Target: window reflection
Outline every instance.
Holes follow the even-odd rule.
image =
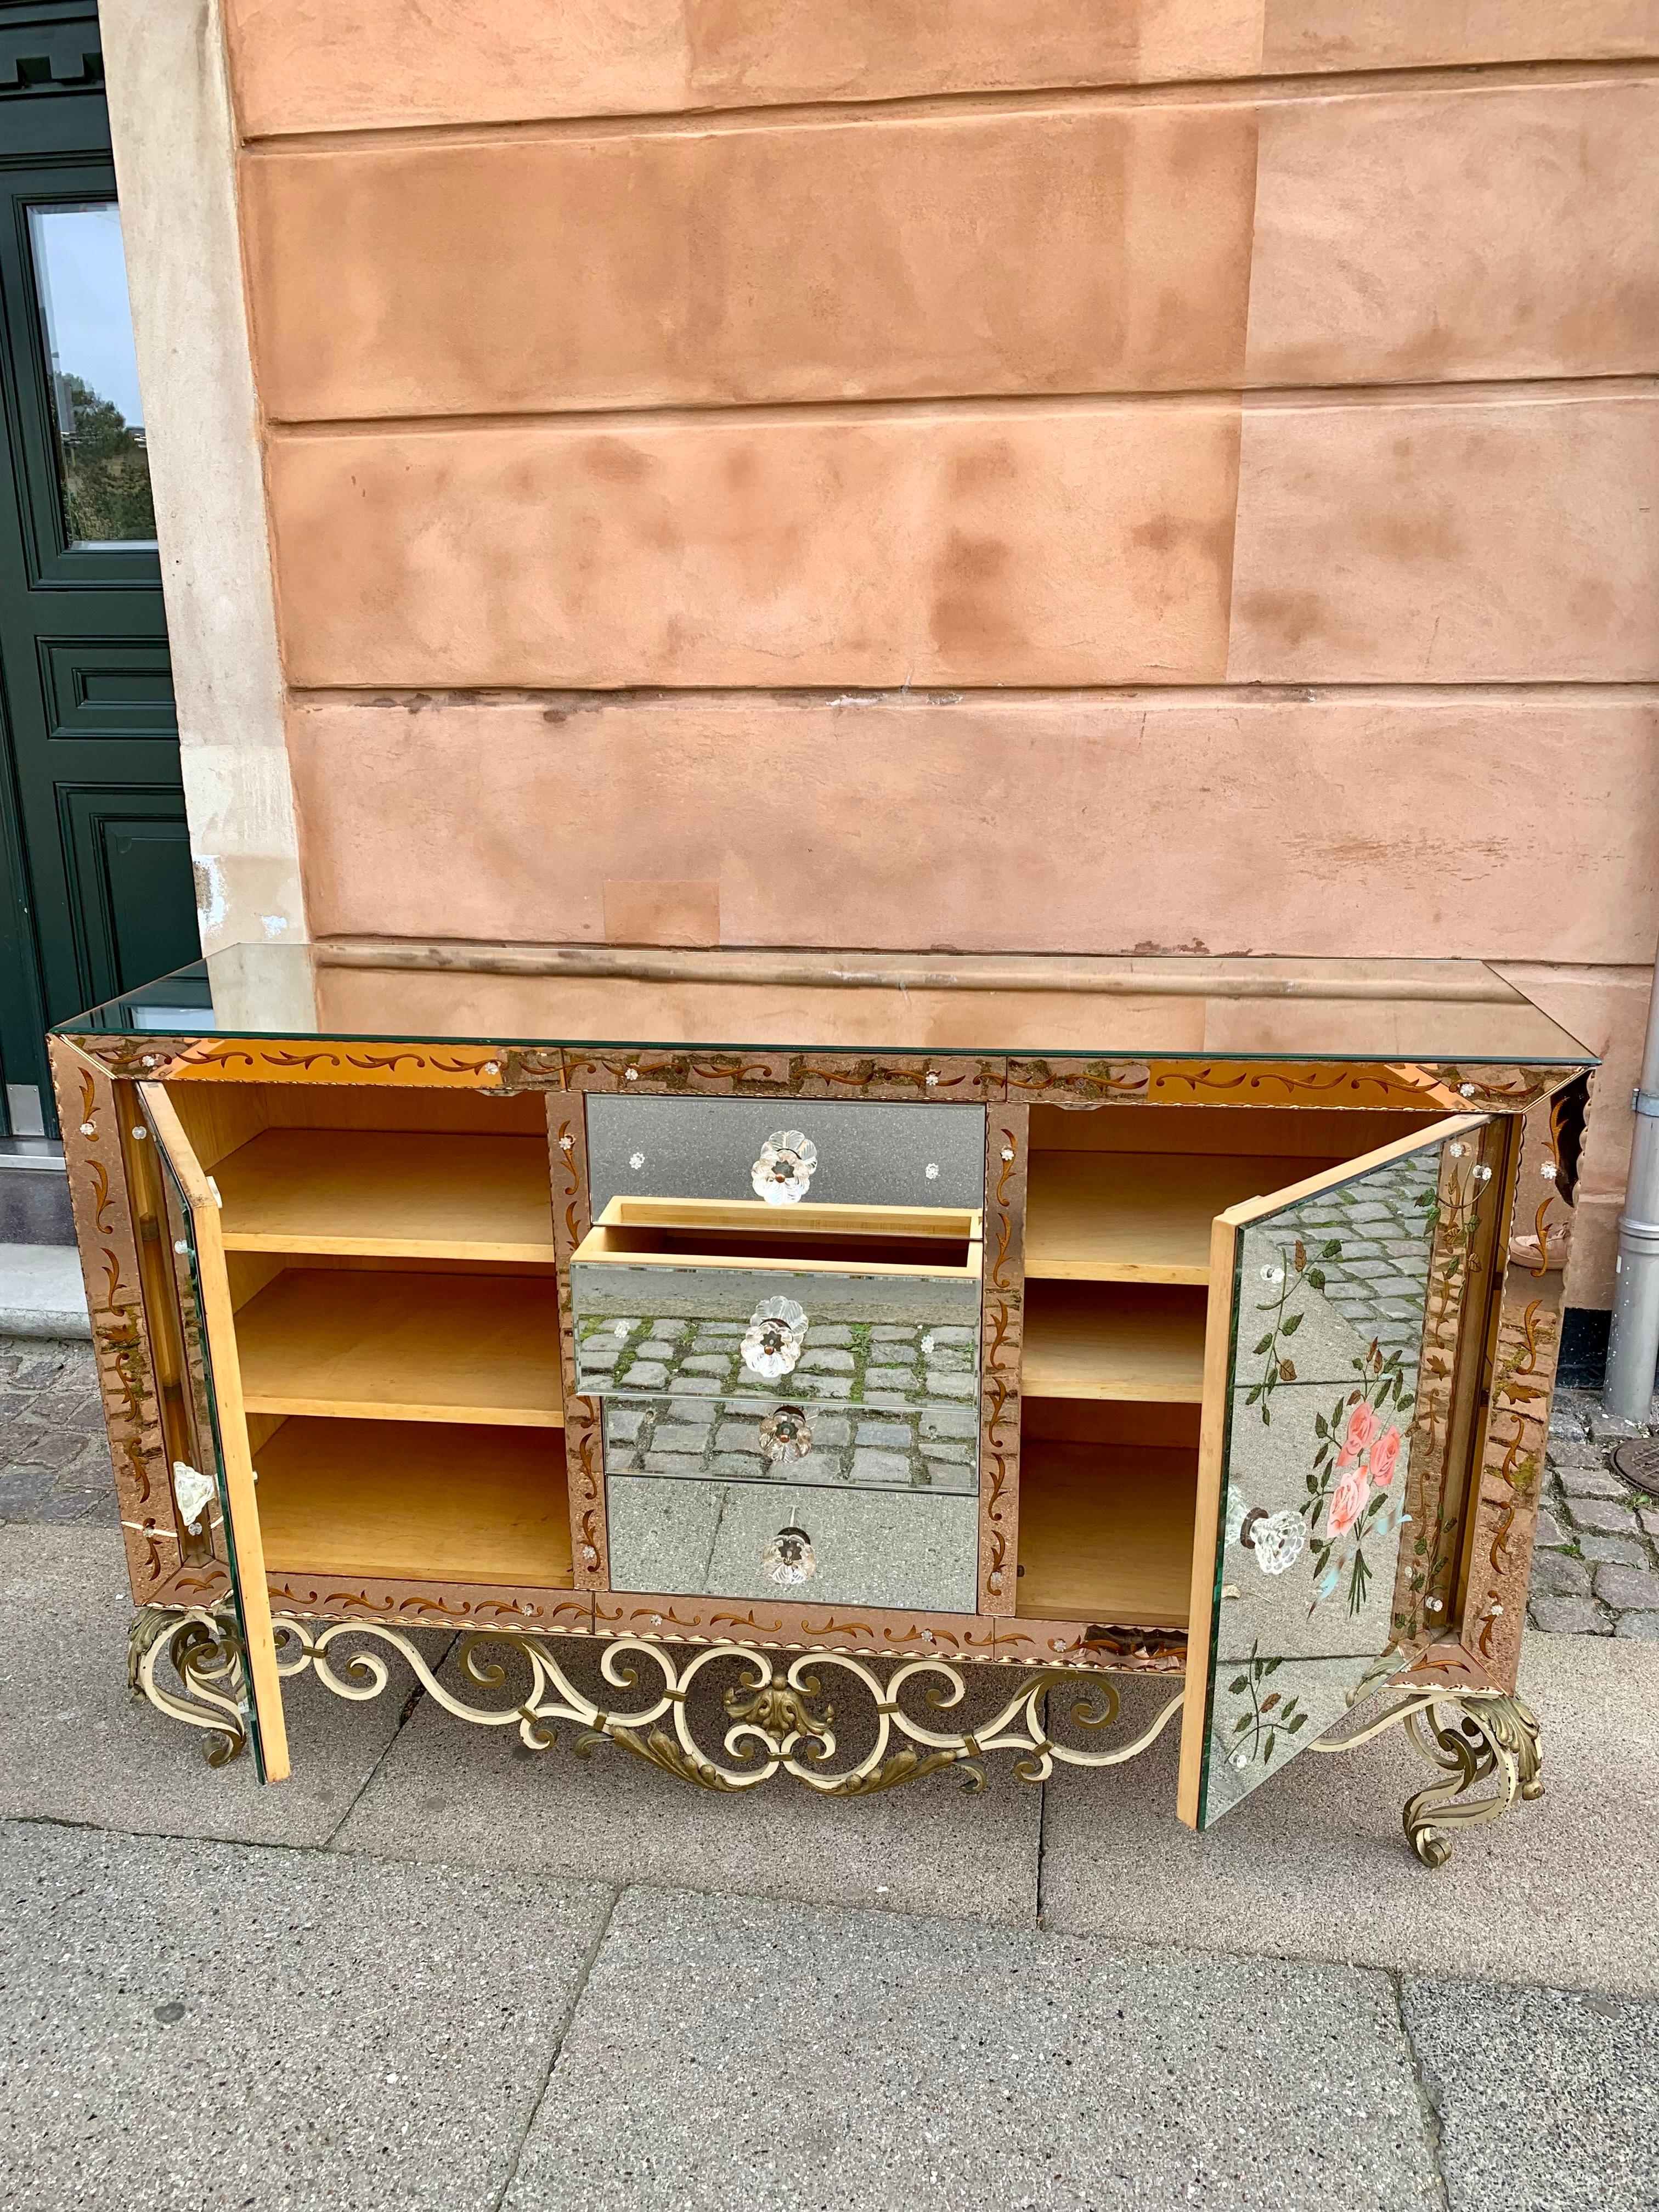
[[[34,206],[29,210],[31,243],[51,379],[55,435],[67,538],[70,544],[88,548],[155,543],[155,531],[118,205],[112,201]]]

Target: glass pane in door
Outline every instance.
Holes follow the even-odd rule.
[[[41,325],[47,354],[53,428],[66,537],[70,544],[89,548],[155,544],[155,532],[118,207],[112,200],[38,204],[29,208],[30,238]]]

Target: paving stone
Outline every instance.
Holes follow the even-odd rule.
[[[1569,1516],[1576,1527],[1604,1534],[1635,1534],[1638,1526],[1632,1509],[1627,1504],[1613,1500],[1596,1498],[1574,1498],[1568,1502]]]
[[[912,1400],[908,1393],[902,1394],[868,1389],[866,1370],[866,1385],[860,1402],[864,1408],[878,1411],[902,1413],[912,1409]]]
[[[699,1462],[699,1469],[711,1475],[729,1477],[738,1480],[757,1480],[770,1473],[775,1474],[777,1470],[769,1470],[761,1455],[757,1453],[717,1452],[705,1466]]]
[[[1649,1563],[1645,1547],[1634,1537],[1585,1534],[1578,1539],[1579,1551],[1585,1560],[1594,1563],[1609,1563],[1639,1567]]]
[[[1638,1520],[1645,1534],[1651,1539],[1659,1540],[1659,1505],[1638,1507]]]
[[[478,2212],[499,2201],[585,1966],[603,1929],[611,1893],[596,1885],[248,1846],[9,1826],[0,1830],[0,1916],[6,1927],[6,1969],[0,1975],[0,2070],[6,2077],[0,2144],[19,2206],[142,2209],[211,2205],[260,2212],[328,2205],[363,2212]]]
[[[936,1346],[974,1346],[978,1343],[980,1333],[977,1328],[955,1325],[943,1325],[931,1328],[927,1332]]]
[[[1297,1756],[1199,1836],[1175,1820],[1179,1727],[1129,1765],[1094,1771],[1059,1768],[1044,1790],[1043,1911],[1047,1926],[1130,1942],[1214,1945],[1238,1954],[1331,1957],[1424,1974],[1520,1982],[1544,1974],[1554,1984],[1659,1995],[1659,1855],[1653,1844],[1652,1778],[1659,1773],[1659,1646],[1609,1636],[1528,1633],[1521,1648],[1520,1690],[1542,1729],[1545,1794],[1487,1825],[1457,1830],[1449,1863],[1428,1876],[1401,1834],[1401,1807],[1434,1777],[1401,1727],[1338,1756]],[[1109,1739],[1130,1743],[1179,1691],[1181,1684],[1117,1679],[1124,1711]],[[1556,2212],[1554,2199],[1529,2197],[1507,2162],[1493,2182],[1513,2189],[1508,2212]],[[1147,2192],[1146,2212],[1176,2212],[1181,2197]]]
[[[921,1354],[914,1344],[902,1345],[882,1340],[878,1355],[872,1350],[872,1360],[878,1356],[882,1364],[886,1367],[915,1366]]]
[[[1598,1406],[1590,1412],[1588,1420],[1589,1433],[1593,1441],[1602,1442],[1644,1435],[1646,1431],[1642,1422],[1632,1423],[1605,1412]]]
[[[1559,1395],[1549,1421],[1549,1434],[1552,1438],[1578,1440],[1587,1438],[1589,1432],[1587,1419],[1577,1408],[1564,1402]]]
[[[927,1376],[925,1387],[931,1395],[961,1399],[976,1397],[978,1394],[977,1379],[971,1374],[957,1375],[930,1369]]]
[[[1542,1549],[1534,1554],[1530,1590],[1534,1597],[1551,1595],[1588,1595],[1590,1589],[1590,1569],[1584,1560],[1561,1551]]]
[[[1427,2098],[1437,2121],[1439,2166],[1445,2178],[1449,2212],[1649,2212],[1659,2201],[1659,2007],[1605,1995],[1408,1979],[1401,1987],[1401,2005]]]
[[[887,1486],[908,1484],[912,1471],[912,1462],[905,1453],[869,1449],[854,1449],[852,1459],[851,1472],[853,1481]]]
[[[976,1411],[947,1405],[927,1407],[920,1413],[920,1432],[924,1438],[939,1437],[975,1438],[978,1433],[979,1421]]]
[[[667,1382],[667,1368],[663,1363],[635,1358],[622,1379],[626,1388],[634,1390],[659,1389]]]
[[[289,1781],[261,1788],[246,1753],[216,1771],[205,1764],[202,1734],[131,1698],[126,1686],[127,1632],[134,1613],[118,1534],[101,1527],[11,1525],[0,1529],[0,1815],[164,1833],[310,1844],[325,1842],[398,1729],[402,1693],[358,1705],[335,1698],[308,1674],[284,1684],[283,1697],[293,1766]],[[434,1663],[452,1640],[447,1633],[420,1632],[416,1643]]]
[[[1558,1471],[1560,1485],[1570,1503],[1577,1498],[1629,1499],[1628,1488],[1598,1460],[1593,1464],[1562,1466]]]
[[[854,1358],[851,1352],[833,1348],[818,1348],[814,1344],[803,1352],[798,1364],[801,1369],[817,1372],[852,1374],[854,1370]]]
[[[1596,1595],[1607,1603],[1620,1609],[1651,1609],[1659,1607],[1659,1573],[1650,1569],[1610,1564],[1597,1567],[1593,1581]]]
[[[860,1424],[856,1432],[856,1442],[859,1446],[908,1453],[913,1442],[913,1433],[908,1425],[896,1422],[865,1420]]]
[[[695,1426],[659,1423],[653,1433],[652,1443],[654,1451],[700,1454],[708,1443],[710,1431],[708,1425]]]
[[[9,1468],[0,1474],[0,1520],[19,1520],[30,1518],[57,1481],[57,1470],[43,1466],[26,1465]]]
[[[1032,1924],[1036,1913],[1042,1792],[1018,1781],[1008,1759],[988,1759],[985,1791],[970,1796],[951,1774],[931,1776],[899,1790],[851,1799],[825,1799],[783,1776],[737,1796],[707,1793],[607,1745],[575,1758],[576,1727],[561,1723],[555,1748],[535,1753],[519,1747],[514,1731],[466,1726],[429,1699],[422,1702],[335,1840],[338,1850],[489,1868],[515,1867],[620,1883],[639,1881],[922,1912],[941,1917]],[[641,1660],[637,1694],[600,1682],[599,1647],[571,1640],[559,1654],[572,1684],[614,1711],[649,1704],[659,1674]],[[722,1700],[740,1676],[733,1662],[712,1662],[696,1677],[685,1711],[696,1742],[717,1747],[731,1720]],[[854,1759],[871,1744],[868,1696],[853,1692],[830,1664],[823,1676],[840,1744]],[[983,1723],[1012,1694],[1005,1670],[975,1670],[961,1724]],[[492,1703],[464,1680],[453,1654],[443,1679],[466,1703]],[[524,1692],[524,1674],[510,1659],[498,1702],[510,1711]],[[793,1961],[779,1957],[771,1965],[783,1984],[796,1978]]]
[[[708,1472],[700,1451],[694,1453],[648,1449],[643,1455],[645,1469],[651,1474],[684,1477],[698,1476]]]
[[[686,1357],[680,1364],[683,1373],[725,1376],[730,1372],[732,1362],[731,1354],[693,1354]]]
[[[594,1370],[612,1366],[621,1357],[623,1346],[618,1342],[603,1338],[591,1338],[583,1341],[580,1348],[581,1362],[585,1369]]]
[[[957,1464],[970,1463],[976,1456],[975,1448],[972,1443],[954,1440],[923,1439],[918,1448],[926,1459]]]
[[[673,1387],[677,1395],[701,1395],[714,1397],[723,1395],[723,1385],[719,1376],[681,1376],[676,1378]]]
[[[1547,1508],[1540,1508],[1537,1516],[1534,1540],[1539,1547],[1559,1547],[1570,1540],[1567,1534],[1564,1532],[1554,1514]]]
[[[1548,1633],[1603,1636],[1611,1633],[1611,1625],[1605,1613],[1585,1595],[1538,1595],[1530,1601],[1529,1613],[1534,1626]]]
[[[916,1326],[873,1325],[871,1329],[871,1340],[872,1343],[890,1344],[899,1342],[915,1343],[920,1332]]]
[[[1626,1612],[1620,1615],[1614,1628],[1614,1636],[1648,1642],[1659,1642],[1659,1609]]]
[[[741,1322],[706,1322],[698,1325],[697,1341],[741,1339],[747,1332],[748,1323]]]
[[[811,1326],[811,1338],[814,1345],[845,1347],[852,1346],[854,1340],[850,1325],[813,1322]]]
[[[1030,1934],[634,1890],[621,1899],[526,2142],[504,2212],[798,2212],[824,2206],[840,2212],[1008,2212],[1023,2205],[1054,2212],[1136,2212],[1204,2201],[1251,2212],[1427,2212],[1439,2202],[1409,2051],[1387,1978],[1339,1967],[1134,1950]],[[819,2053],[791,2073],[787,2118],[757,2087],[756,2052]],[[641,2053],[658,2081],[687,2092],[641,2096]],[[615,2114],[629,2114],[626,2156],[619,2155]]]
[[[619,1443],[630,1443],[637,1439],[643,1426],[652,1417],[647,1408],[618,1407],[608,1410],[605,1423],[607,1436]]]
[[[907,1398],[915,1390],[916,1377],[913,1370],[872,1364],[866,1367],[865,1376],[865,1392],[866,1401],[871,1389],[878,1389],[902,1399]]]

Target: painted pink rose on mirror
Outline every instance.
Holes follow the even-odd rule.
[[[1369,1404],[1362,1401],[1351,1410],[1338,1460],[1340,1468],[1351,1466],[1376,1437],[1380,1425],[1376,1413]]]
[[[1394,1479],[1401,1446],[1401,1438],[1397,1427],[1390,1426],[1372,1443],[1369,1461],[1369,1472],[1371,1481],[1381,1488],[1389,1487]]]
[[[1366,1472],[1357,1465],[1345,1471],[1331,1498],[1328,1513],[1327,1534],[1333,1540],[1341,1536],[1356,1522],[1369,1492],[1370,1483]]]

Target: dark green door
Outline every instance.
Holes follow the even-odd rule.
[[[77,0],[22,6],[0,3],[0,1058],[9,1127],[19,1135],[52,1127],[40,1035],[48,1023],[195,957],[198,943],[159,568],[94,4]]]

